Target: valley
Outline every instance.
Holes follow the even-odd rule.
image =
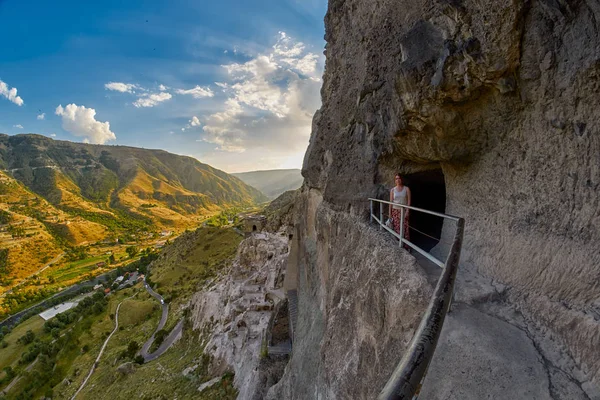
[[[5,399],[37,398],[44,396],[60,399],[69,399],[76,393],[93,365],[105,341],[113,331],[102,356],[88,382],[78,395],[77,399],[116,398],[128,398],[134,395],[141,398],[163,399],[172,398],[174,392],[182,398],[219,399],[235,399],[237,392],[232,386],[233,375],[224,372],[220,383],[197,395],[199,385],[215,376],[208,369],[210,358],[198,351],[203,342],[203,334],[193,333],[189,314],[184,308],[198,288],[212,280],[229,265],[242,238],[232,227],[215,227],[205,226],[183,234],[160,250],[144,251],[142,257],[108,274],[101,289],[79,296],[79,305],[45,322],[37,313],[16,326],[10,331],[3,327],[2,342],[7,344],[0,354],[0,388]],[[168,350],[161,354],[159,362],[144,362],[140,355],[141,346],[152,336],[155,341],[149,349],[153,353],[180,321],[181,333]],[[140,274],[132,286],[113,283],[120,276],[146,273],[146,280],[160,296],[153,297]],[[157,299],[161,297],[168,306],[168,316],[163,328],[155,333],[161,317],[162,302]],[[196,365],[195,370],[185,376],[180,372],[189,365]],[[121,304],[118,316],[118,327],[115,328],[117,304]],[[103,294],[111,288],[110,295]]]
[[[104,146],[59,141],[33,134],[9,136],[0,134],[0,263],[0,320],[22,310],[83,279],[89,279],[137,260],[141,250],[159,249],[185,231],[203,224],[223,224],[215,219],[225,211],[233,212],[251,209],[268,198],[261,193],[234,177],[189,157],[174,155],[161,150],[150,150],[121,146]]]

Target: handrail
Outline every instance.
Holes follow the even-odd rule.
[[[442,267],[443,271],[429,304],[418,328],[412,339],[406,352],[378,397],[379,400],[400,400],[417,399],[430,362],[433,357],[446,315],[450,308],[453,296],[454,285],[458,268],[464,231],[464,218],[457,217],[376,199],[369,198],[371,211],[371,221],[376,220],[380,226],[398,236],[394,231],[389,229],[383,222],[383,204],[402,206],[401,217],[403,221],[405,208],[442,217],[456,222],[456,230],[453,242],[445,263],[440,264],[441,262],[400,235],[400,245],[405,244],[418,251]],[[379,219],[373,212],[373,202],[380,202],[380,212]],[[403,230],[403,223],[401,223],[401,234]]]

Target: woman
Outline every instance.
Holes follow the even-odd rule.
[[[395,187],[390,190],[390,202],[410,206],[411,204],[411,192],[409,188],[405,186],[401,175],[397,174],[395,177]],[[406,240],[410,240],[409,227],[409,216],[410,210],[405,208],[404,211],[404,221],[401,222],[401,211],[402,207],[394,205],[389,205],[389,214],[392,220],[392,227],[399,235],[402,222],[404,225],[404,237]],[[404,245],[405,249],[409,249],[408,245]]]

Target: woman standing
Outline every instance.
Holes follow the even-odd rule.
[[[411,192],[409,188],[405,186],[401,175],[397,174],[395,177],[395,187],[390,190],[390,202],[410,206],[411,204]],[[389,205],[389,214],[392,219],[392,226],[395,232],[400,233],[401,222],[404,224],[404,239],[410,240],[409,227],[409,216],[410,210],[405,208],[404,213],[404,221],[401,221],[401,211],[402,207],[394,205]],[[409,246],[404,245],[405,249],[409,249]]]

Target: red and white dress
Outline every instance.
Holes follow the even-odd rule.
[[[395,186],[391,191],[393,196],[393,203],[408,205],[408,197],[407,188],[405,185],[402,190],[398,190]],[[394,231],[400,234],[401,214],[401,209],[402,207],[394,205],[392,208],[392,226]],[[410,240],[409,225],[409,219],[407,215],[407,209],[405,209],[405,217],[403,222],[404,226],[404,239]],[[409,247],[405,245],[403,246],[408,249]]]

